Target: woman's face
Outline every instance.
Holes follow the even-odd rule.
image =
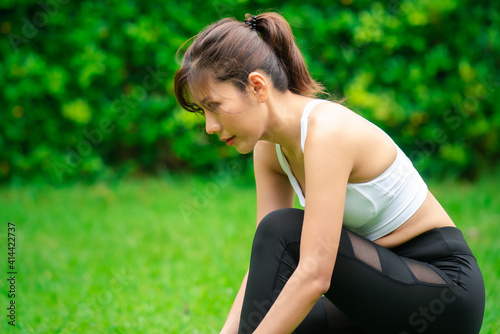
[[[230,82],[219,83],[211,82],[207,94],[203,96],[196,96],[193,93],[193,101],[205,111],[206,132],[209,134],[217,134],[220,140],[224,141],[230,146],[234,146],[238,152],[243,154],[250,153],[263,134],[264,126],[262,111],[257,100],[256,94],[252,94],[251,88],[243,92],[237,88]]]

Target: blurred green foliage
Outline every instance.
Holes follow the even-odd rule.
[[[2,0],[0,4],[0,114],[0,182],[43,178],[56,182],[77,179],[91,179],[142,172],[181,171],[205,171],[217,168],[224,159],[242,159],[250,165],[250,160],[203,134],[203,119],[183,111],[177,106],[173,93],[173,76],[179,65],[174,56],[180,46],[209,23],[228,15],[244,20],[244,14],[270,9],[279,11],[289,20],[314,78],[323,82],[334,95],[347,97],[346,105],[386,130],[404,150],[422,172],[436,176],[444,175],[474,177],[499,163],[500,106],[496,103],[500,90],[500,4],[498,0],[483,2],[460,0],[313,1],[308,3],[296,0],[280,1],[213,0],[209,1],[138,1]]]

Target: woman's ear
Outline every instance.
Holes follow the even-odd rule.
[[[253,72],[249,74],[249,86],[250,90],[256,97],[259,103],[263,103],[267,101],[268,96],[269,92],[268,78],[264,75],[258,72]]]

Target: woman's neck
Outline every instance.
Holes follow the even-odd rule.
[[[285,151],[295,155],[301,154],[301,126],[300,122],[305,106],[314,98],[298,95],[288,91],[286,93],[270,94],[266,102],[268,113],[268,120],[266,130],[261,138],[263,140],[280,144],[285,150]]]

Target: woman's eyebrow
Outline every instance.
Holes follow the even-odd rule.
[[[212,97],[207,97],[203,98],[200,102],[202,104],[207,104],[205,103],[210,102],[211,98]]]
[[[201,105],[206,106],[208,108],[216,108],[221,104],[218,102],[216,102],[211,99],[211,97],[206,97],[200,101]]]

